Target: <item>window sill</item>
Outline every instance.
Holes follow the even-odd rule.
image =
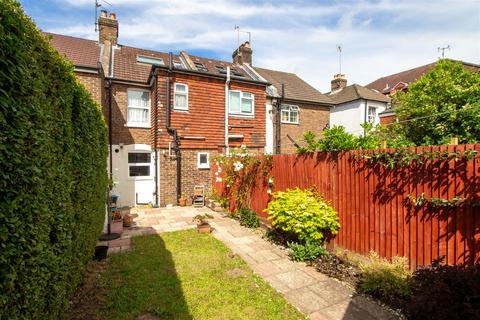
[[[136,128],[151,128],[151,126],[149,123],[148,125],[146,124],[128,123],[127,123],[123,126],[127,127]]]
[[[198,169],[201,170],[206,170],[210,169],[210,166],[198,166]]]
[[[256,117],[253,115],[249,115],[239,114],[235,114],[229,113],[229,117],[240,118],[249,119],[253,119]]]
[[[174,113],[175,112],[188,113],[189,113],[189,110],[187,109],[179,109],[173,108]]]
[[[296,123],[292,122],[281,122],[281,124],[294,125],[299,125],[299,122]]]
[[[131,181],[145,181],[152,180],[155,178],[148,176],[138,176],[134,177],[128,177],[128,180]]]

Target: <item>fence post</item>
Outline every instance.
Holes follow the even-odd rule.
[[[451,137],[450,141],[450,145],[458,145],[458,141],[459,142],[457,137]]]
[[[382,140],[381,143],[380,149],[381,148],[382,149],[386,149],[387,147],[387,141],[386,140]]]

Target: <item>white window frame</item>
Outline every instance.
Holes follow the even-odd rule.
[[[174,86],[173,109],[175,110],[184,111],[188,111],[189,109],[189,90],[188,85],[184,83],[180,83],[176,82],[175,84],[174,82]],[[186,97],[186,106],[185,108],[181,107],[175,105],[175,97],[177,94],[180,95],[185,95]],[[180,85],[185,86],[186,90],[185,92],[177,92],[177,85]]]
[[[367,108],[367,122],[373,124],[377,123],[376,122],[376,119],[378,115],[377,111],[377,107],[368,105]],[[370,109],[373,109],[375,112],[373,119],[370,119]]]
[[[126,98],[127,106],[127,122],[125,126],[130,127],[150,128],[151,126],[151,95],[149,90],[140,89],[136,88],[131,88],[127,89],[127,100]],[[145,93],[144,92],[148,93],[148,107],[146,108],[141,108],[136,106],[134,107],[130,107],[129,104],[129,93],[134,91],[139,92]],[[130,121],[129,116],[129,110],[130,108],[137,109],[141,109],[148,110],[148,119],[146,123],[132,122]]]
[[[210,169],[209,153],[207,152],[198,152],[197,155],[197,165],[198,169]],[[206,155],[207,157],[207,163],[205,164],[200,163],[201,155]]]
[[[153,153],[151,151],[137,150],[132,150],[127,153],[127,174],[128,180],[149,180],[153,179],[153,173],[152,162],[154,161],[153,157]],[[150,154],[150,162],[142,163],[129,163],[128,156],[131,153],[143,153]],[[149,168],[149,176],[130,176],[130,167],[134,167],[132,166],[148,166]]]
[[[241,90],[229,90],[229,113],[231,115],[249,117],[254,117],[255,105],[255,96],[253,93],[240,91]],[[240,111],[232,111],[231,108],[231,96],[230,94],[236,92],[240,94]],[[251,112],[242,112],[242,100],[244,99],[248,99],[252,101],[252,108]],[[244,94],[248,94],[251,95],[251,98],[244,98]]]
[[[281,107],[281,121],[282,123],[291,124],[299,124],[300,109],[299,106],[295,105],[286,104],[282,104]],[[290,121],[290,115],[292,112],[296,112],[297,114],[296,121]],[[282,116],[284,112],[287,113],[288,113],[288,121],[284,121]],[[288,110],[284,110],[283,108],[288,106]],[[296,109],[297,110],[292,110],[292,107]]]

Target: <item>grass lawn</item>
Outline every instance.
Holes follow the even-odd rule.
[[[142,315],[151,314],[163,319],[306,319],[303,315],[293,307],[261,278],[253,273],[242,259],[232,254],[226,246],[211,235],[199,234],[194,230],[189,230],[132,238],[133,248],[131,252],[113,255],[108,260],[100,277],[101,284],[105,291],[105,298],[96,318],[113,319],[135,319]]]

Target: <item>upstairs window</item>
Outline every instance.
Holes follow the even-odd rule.
[[[184,111],[188,110],[188,85],[179,83],[175,83],[174,86],[174,109],[177,110],[184,110]]]
[[[194,62],[194,64],[198,71],[208,72],[208,70],[203,63],[199,62]]]
[[[367,119],[368,123],[374,124],[376,120],[377,114],[377,108],[375,107],[369,106],[368,108],[368,112]]]
[[[130,89],[127,91],[128,99],[128,103],[127,107],[128,111],[127,118],[127,126],[150,127],[150,95],[149,91],[140,90],[134,89]]]
[[[229,92],[229,114],[248,115],[254,115],[254,95],[250,93],[239,91],[234,90]]]
[[[286,123],[297,124],[299,123],[299,107],[294,105],[282,105],[281,108],[281,119],[282,123]]]

